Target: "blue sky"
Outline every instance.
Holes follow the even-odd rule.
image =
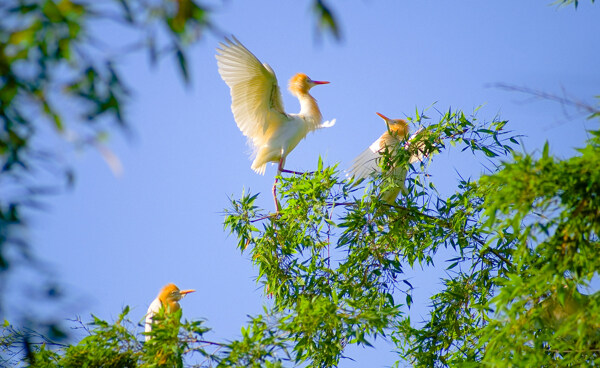
[[[214,21],[225,35],[232,34],[276,72],[288,113],[300,110],[296,100],[287,91],[288,78],[302,71],[312,78],[332,83],[312,89],[325,119],[337,118],[337,126],[310,134],[289,156],[285,167],[294,170],[313,170],[320,154],[326,163],[348,168],[355,157],[384,131],[385,126],[375,111],[397,119],[433,105],[441,111],[460,109],[468,113],[484,104],[477,117],[488,121],[497,116],[510,121],[507,127],[522,135],[526,151],[535,151],[549,139],[552,153],[569,158],[586,138],[585,127],[597,129],[597,122],[586,122],[582,114],[558,104],[491,87],[494,83],[505,83],[567,96],[595,104],[592,96],[600,94],[600,8],[583,1],[578,9],[550,7],[550,1],[377,1],[331,2],[342,27],[343,41],[338,43],[327,36],[318,38],[307,2],[273,0],[213,2]],[[134,94],[127,116],[133,124],[134,138],[129,140],[115,132],[108,145],[124,164],[124,174],[116,178],[96,151],[68,152],[78,175],[75,189],[50,199],[50,210],[33,216],[29,238],[39,254],[65,287],[70,306],[60,311],[67,318],[77,314],[86,320],[91,313],[110,320],[116,317],[125,304],[134,308],[130,316],[141,319],[158,290],[169,281],[198,291],[182,300],[185,319],[204,318],[213,330],[208,338],[234,339],[249,315],[260,313],[264,302],[250,258],[236,249],[236,239],[223,231],[223,209],[229,206],[228,195],[238,198],[244,188],[263,193],[258,203],[272,211],[271,185],[277,168],[268,165],[265,177],[250,170],[249,149],[230,112],[229,90],[219,76],[214,55],[221,35],[209,34],[190,51],[192,85],[185,89],[175,62],[164,59],[158,67],[150,67],[145,53],[125,58],[120,70]],[[474,160],[443,153],[434,159],[429,171],[436,186],[451,193],[457,182],[456,170],[476,178],[484,168]],[[356,361],[344,360],[339,367],[390,366],[396,359],[385,342],[374,349],[351,349],[348,354]],[[426,314],[426,299],[438,285],[445,265],[440,263],[438,272],[416,272],[411,280],[419,307],[411,311],[415,321]],[[111,27],[101,26],[102,36],[117,43],[123,35]],[[439,114],[432,108],[428,114],[435,120]]]

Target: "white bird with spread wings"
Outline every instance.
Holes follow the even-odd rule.
[[[262,63],[233,36],[233,40],[226,39],[217,50],[218,69],[222,78],[230,88],[232,101],[231,108],[238,127],[247,138],[253,149],[254,160],[251,167],[257,173],[264,174],[267,162],[278,162],[278,172],[295,172],[284,169],[286,157],[309,132],[325,127],[333,126],[335,120],[321,124],[322,116],[316,101],[308,92],[312,87],[330,82],[315,81],[300,72],[290,79],[289,90],[300,101],[300,112],[296,114],[289,114],[284,111],[281,94],[274,71],[268,64]]]

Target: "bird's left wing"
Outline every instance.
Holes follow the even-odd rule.
[[[231,108],[236,122],[240,130],[252,143],[255,148],[264,144],[272,130],[288,118],[284,112],[281,95],[275,74],[269,66],[261,62],[233,36],[233,41],[226,39],[225,43],[221,43],[216,56],[219,72],[222,78],[230,88],[232,100]]]
[[[357,179],[362,178],[366,178],[375,172],[379,173],[382,171],[378,160],[386,148],[393,149],[401,148],[402,147],[397,145],[400,143],[399,139],[388,132],[385,132],[363,152],[356,157],[350,170],[350,174]],[[404,176],[405,168],[396,168],[391,172],[392,176]],[[409,159],[409,163],[413,163],[422,159],[422,155],[418,156],[414,155]],[[409,142],[415,138],[416,132],[409,140]],[[406,150],[409,146],[408,141],[405,147]]]
[[[155,298],[149,307],[147,311],[147,313],[145,317],[145,332],[148,333],[152,330],[153,317],[157,314],[161,307],[161,303],[159,299],[160,298]],[[150,340],[150,335],[145,337],[146,341]]]
[[[382,141],[384,138],[385,133],[374,142],[365,150],[355,158],[351,168],[350,169],[350,175],[358,179],[363,179],[368,177],[374,172],[380,172],[381,170],[378,164],[378,159],[380,158],[381,146]]]

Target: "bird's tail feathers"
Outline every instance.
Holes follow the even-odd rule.
[[[256,173],[260,175],[264,175],[265,173],[266,168],[267,164],[265,163],[260,166],[257,166],[253,163],[251,167]]]

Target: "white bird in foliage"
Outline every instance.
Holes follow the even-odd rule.
[[[278,172],[294,172],[284,169],[285,158],[308,133],[319,128],[332,126],[336,120],[321,125],[322,116],[316,101],[308,92],[313,86],[330,83],[329,82],[312,80],[305,74],[299,73],[292,77],[289,83],[289,91],[298,98],[301,108],[299,114],[289,114],[284,111],[280,89],[274,72],[268,64],[263,63],[233,36],[233,41],[226,39],[217,50],[216,58],[220,75],[230,89],[232,101],[231,108],[238,127],[247,138],[253,149],[254,160],[251,167],[256,173],[264,174],[267,162],[278,162]]]
[[[350,175],[358,179],[364,179],[375,173],[381,173],[382,169],[379,162],[382,155],[386,148],[390,152],[400,149],[408,149],[409,143],[404,144],[409,133],[408,125],[406,121],[402,119],[390,119],[382,114],[375,113],[386,121],[387,130],[363,152],[356,157],[350,170]],[[405,179],[407,172],[404,166],[390,168],[387,173],[392,179],[395,186],[381,193],[381,200],[393,205],[400,192],[406,193]],[[409,160],[410,165],[423,159],[422,143],[416,153],[411,156]],[[418,132],[409,139],[410,142]]]
[[[145,330],[146,334],[145,339],[147,342],[151,338],[148,334],[152,329],[152,325],[154,322],[153,317],[158,313],[161,308],[164,308],[166,313],[173,313],[177,311],[181,308],[179,302],[183,297],[189,293],[195,292],[195,290],[180,290],[177,286],[172,283],[169,283],[161,289],[158,295],[150,305],[147,311],[145,323]]]

